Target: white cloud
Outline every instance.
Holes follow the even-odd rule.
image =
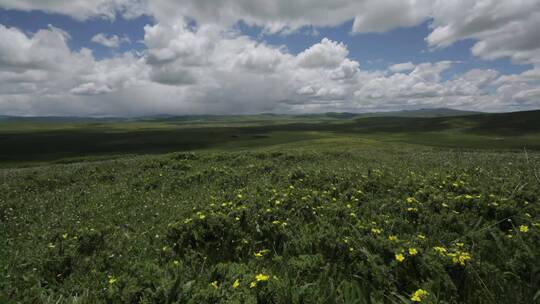
[[[156,18],[156,24],[144,27],[146,51],[139,56],[131,53],[117,54],[112,58],[97,60],[89,49],[71,50],[68,45],[70,34],[60,29],[51,27],[30,33],[0,25],[0,112],[10,114],[87,114],[136,115],[162,113],[226,113],[377,110],[425,106],[448,106],[467,109],[496,110],[508,107],[529,108],[540,105],[540,40],[535,28],[539,27],[539,0],[502,1],[490,0],[475,1],[379,0],[300,1],[226,0],[207,1],[123,0],[74,1],[0,0],[0,7],[28,10],[36,9],[70,15],[76,19],[101,18],[113,19],[118,14],[130,18],[147,12]],[[430,19],[430,33],[426,40],[430,48],[445,48],[462,39],[474,39],[472,54],[484,59],[508,57],[517,62],[531,63],[535,66],[528,71],[514,75],[500,75],[496,70],[476,69],[449,78],[444,76],[454,63],[447,61],[417,63],[407,62],[395,64],[382,71],[366,71],[358,61],[352,59],[346,44],[326,38],[297,54],[292,54],[284,46],[274,46],[243,35],[230,26],[240,20],[263,26],[267,32],[291,33],[305,25],[332,26],[354,19],[352,32],[383,32],[402,26],[413,26]],[[99,34],[91,40],[112,48],[120,46],[124,38]],[[186,20],[195,20],[197,25],[188,26]]]
[[[340,63],[342,63],[348,55],[348,51],[346,47],[343,43],[339,43],[328,39],[324,37],[321,42],[312,46],[303,52],[298,55],[298,66],[305,68],[317,68],[321,67],[334,68],[338,67]]]
[[[40,10],[69,15],[80,20],[96,17],[113,19],[118,14],[128,17],[132,17],[147,14],[154,16],[161,24],[175,24],[180,20],[195,20],[201,25],[210,24],[228,28],[240,20],[264,27],[266,32],[275,32],[290,33],[304,26],[336,26],[353,19],[352,32],[362,33],[373,32],[384,32],[400,27],[410,27],[431,19],[431,32],[426,40],[430,48],[442,48],[464,39],[473,39],[477,41],[472,50],[474,55],[486,59],[510,57],[517,62],[536,63],[540,61],[540,40],[534,28],[540,27],[540,0],[502,1],[498,0],[454,1],[432,0],[343,0],[336,1],[318,0],[304,1],[276,0],[272,1],[262,0],[185,0],[181,1],[159,0],[98,0],[94,1],[78,0],[0,0],[0,7],[27,10]]]
[[[446,47],[460,40],[471,38],[477,41],[472,49],[474,55],[486,59],[492,59],[504,57],[509,57],[517,62],[540,63],[540,41],[537,31],[531,30],[540,27],[540,1],[536,0],[505,1],[493,0],[484,0],[482,1],[437,1],[433,11],[433,30],[426,39],[429,45],[434,48]]]
[[[395,72],[400,72],[409,71],[415,68],[415,65],[411,62],[405,62],[407,63],[402,63],[391,65],[389,68],[390,71]]]
[[[99,33],[92,37],[91,41],[102,45],[111,48],[118,48],[124,43],[129,43],[132,41],[126,36],[120,37],[116,35],[108,35],[103,33]]]
[[[104,84],[103,85],[99,85],[93,82],[88,82],[90,83],[85,83],[78,86],[70,90],[71,93],[77,95],[98,95],[112,92],[111,88]]]
[[[115,19],[116,15],[119,14],[127,18],[132,18],[148,12],[146,0],[93,0],[91,1],[85,0],[0,0],[0,7],[8,9],[14,9],[26,11],[39,10],[51,13],[58,13],[68,15],[78,20],[86,20],[90,18],[96,18]]]

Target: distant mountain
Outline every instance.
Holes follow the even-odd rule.
[[[430,109],[404,110],[398,111],[362,113],[340,112],[333,112],[313,114],[288,115],[284,114],[265,113],[248,115],[172,115],[166,114],[136,117],[87,117],[65,116],[24,117],[20,116],[10,116],[0,115],[0,122],[20,122],[43,123],[98,123],[120,121],[154,121],[177,122],[189,122],[193,121],[206,122],[226,121],[275,120],[293,118],[341,119],[350,120],[359,118],[380,117],[400,117],[423,118],[446,117],[468,116],[482,114],[482,112],[465,111],[446,108],[432,108]]]
[[[411,110],[407,110],[388,112],[380,112],[361,114],[362,117],[410,117],[419,118],[442,117],[446,117],[467,116],[480,114],[483,112],[467,111],[459,110],[447,108],[427,108],[425,109]]]
[[[482,114],[482,112],[465,111],[447,108],[426,108],[428,109],[406,110],[397,111],[379,112],[358,113],[344,112],[331,112],[319,114],[308,114],[296,115],[295,117],[309,118],[310,117],[325,118],[323,117],[341,119],[352,119],[374,117],[400,117],[423,118],[446,117],[468,116],[473,115]]]

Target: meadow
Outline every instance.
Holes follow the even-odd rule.
[[[540,303],[540,152],[540,112],[517,113],[447,117],[249,117],[235,121],[218,119],[182,122],[177,119],[87,122],[13,122],[0,124],[1,161],[0,178],[0,303]]]

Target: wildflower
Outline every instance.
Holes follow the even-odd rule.
[[[395,254],[395,258],[398,262],[402,263],[405,259],[404,255],[400,253],[399,254]]]
[[[254,281],[250,283],[249,287],[251,288],[255,288],[257,286],[257,282]]]
[[[529,231],[529,230],[528,226],[524,225],[521,225],[519,228],[520,232],[521,232],[525,233]]]
[[[219,288],[218,281],[214,281],[210,284],[213,288],[218,289]]]
[[[373,234],[381,234],[382,232],[382,230],[377,228],[372,228],[371,231]]]
[[[117,279],[113,276],[108,276],[108,284],[111,285],[112,285],[117,282]]]
[[[406,202],[410,204],[415,203],[418,201],[413,197],[408,197],[407,199],[406,197]]]
[[[398,240],[397,236],[393,235],[391,235],[387,238],[391,241],[397,241]]]
[[[454,253],[449,253],[448,256],[452,258],[452,262],[455,264],[458,264],[464,267],[467,261],[472,259],[471,255],[469,253],[462,251],[458,251]]]
[[[232,287],[235,289],[239,287],[240,286],[240,282],[237,278],[233,283]]]
[[[411,207],[407,208],[407,211],[410,212],[416,212],[419,210],[416,208],[412,208]]]
[[[422,302],[429,294],[428,292],[422,289],[418,289],[410,296],[411,301],[416,302]]]
[[[178,264],[179,266],[179,261],[175,260],[174,262],[173,260],[173,264],[177,266]]]
[[[417,255],[418,252],[416,248],[409,248],[408,251],[411,256],[413,256]]]
[[[268,281],[270,277],[269,275],[261,274],[257,274],[255,278],[257,282],[261,282]]]
[[[265,249],[261,250],[257,252],[254,253],[254,256],[257,257],[261,257],[266,253],[268,252],[268,249]]]
[[[446,254],[447,251],[446,248],[440,246],[436,246],[432,248],[438,253],[438,254],[442,256]]]

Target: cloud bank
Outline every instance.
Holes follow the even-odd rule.
[[[540,25],[540,0],[507,1],[487,0],[478,1],[370,0],[307,1],[217,0],[150,1],[134,0],[66,1],[0,0],[0,7],[8,9],[37,10],[68,15],[78,20],[132,18],[145,14],[155,17],[155,24],[144,27],[144,44],[147,48],[143,53],[125,52],[110,58],[97,60],[90,49],[71,50],[67,44],[71,38],[67,30],[50,26],[33,33],[0,25],[0,113],[14,115],[138,115],[164,113],[178,114],[279,112],[292,113],[330,111],[356,111],[387,110],[411,107],[448,107],[494,111],[536,108],[540,105],[540,36],[536,30]],[[448,79],[442,75],[456,63],[450,61],[428,62],[406,62],[390,65],[387,70],[364,70],[361,63],[350,58],[348,48],[344,43],[325,38],[297,54],[292,54],[283,46],[270,45],[242,34],[233,27],[239,20],[263,27],[266,32],[286,34],[306,26],[336,26],[352,19],[351,33],[385,32],[400,27],[410,27],[429,20],[430,32],[425,39],[427,46],[433,50],[445,48],[464,39],[473,39],[472,55],[487,60],[509,57],[513,62],[531,64],[533,68],[520,74],[502,75],[492,69],[474,69]],[[98,34],[91,40],[112,49],[129,42],[123,37]]]

